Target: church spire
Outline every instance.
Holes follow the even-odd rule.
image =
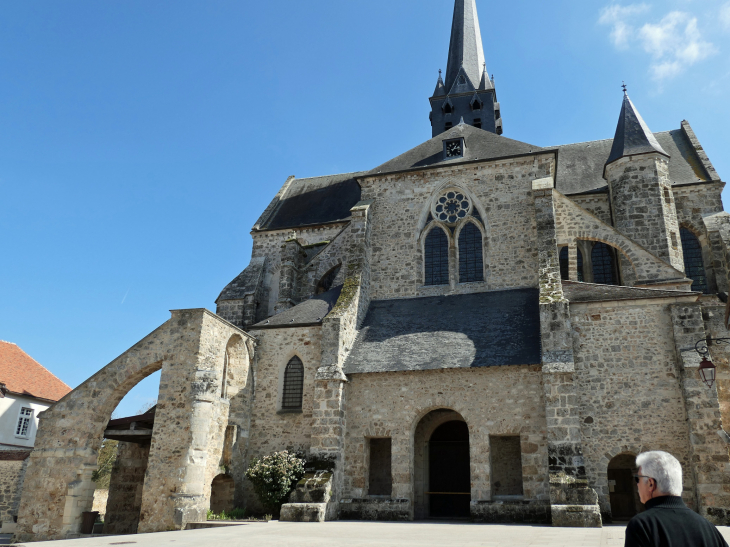
[[[475,0],[455,0],[447,67],[445,78],[442,80],[440,70],[436,88],[430,99],[431,107],[430,119],[433,137],[447,131],[461,120],[466,124],[501,135],[503,131],[500,105],[497,100],[493,77],[489,77],[486,66]]]
[[[461,71],[468,77],[472,86],[478,88],[486,71],[483,47],[475,0],[455,0],[455,4],[445,82],[446,88],[450,93]]]

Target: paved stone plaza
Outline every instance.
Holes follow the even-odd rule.
[[[167,532],[129,536],[107,536],[95,538],[32,543],[33,547],[56,545],[64,547],[91,547],[113,545],[133,544],[139,547],[156,547],[168,545],[175,547],[214,545],[218,547],[236,546],[257,547],[296,547],[423,546],[481,546],[602,547],[623,546],[625,525],[607,526],[603,528],[559,528],[540,526],[478,524],[451,522],[422,522],[394,523],[337,521],[324,523],[293,523],[273,521],[268,523],[261,523],[213,529]],[[730,527],[719,527],[726,539],[730,541]]]

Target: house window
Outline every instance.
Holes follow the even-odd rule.
[[[20,411],[15,435],[18,437],[28,438],[30,436],[31,424],[33,415],[33,411],[31,408],[27,408],[23,407]]]
[[[304,373],[303,364],[300,358],[295,356],[289,362],[285,370],[282,403],[282,410],[300,410],[302,407],[303,381]]]
[[[369,443],[370,451],[368,495],[390,496],[392,491],[391,455],[392,451],[391,446],[391,438],[370,438]]]
[[[459,281],[463,283],[480,281],[484,281],[483,270],[482,235],[481,232],[473,223],[468,222],[460,232],[458,241],[459,247]]]
[[[591,253],[591,257],[593,265],[593,282],[599,284],[614,285],[618,284],[616,275],[614,254],[612,248],[604,243],[599,242],[594,245]]]
[[[680,230],[680,235],[683,251],[685,271],[685,275],[694,281],[691,288],[694,291],[708,293],[707,281],[702,256],[702,250],[699,241],[691,231],[682,227]]]
[[[439,227],[434,227],[428,234],[425,241],[425,285],[441,285],[449,283],[448,260],[448,239],[446,233]]]

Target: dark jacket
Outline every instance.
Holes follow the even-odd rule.
[[[728,547],[727,543],[715,526],[686,506],[679,496],[662,496],[650,500],[645,504],[646,510],[632,518],[626,529],[625,542],[625,547]]]

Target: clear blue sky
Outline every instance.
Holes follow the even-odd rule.
[[[3,251],[0,266],[0,339],[14,342],[73,387],[168,319],[170,309],[204,307],[212,310],[219,291],[248,264],[251,247],[250,228],[289,174],[304,177],[371,168],[430,138],[428,98],[447,57],[453,0],[283,1],[278,2],[157,0],[4,2],[0,28],[0,230]],[[729,177],[730,2],[723,0],[667,0],[617,4],[603,1],[477,0],[488,70],[495,75],[506,136],[543,146],[612,137],[620,108],[622,79],[649,127],[656,132],[676,128],[688,118],[721,176]],[[130,414],[156,395],[156,386],[141,385],[118,409]]]

